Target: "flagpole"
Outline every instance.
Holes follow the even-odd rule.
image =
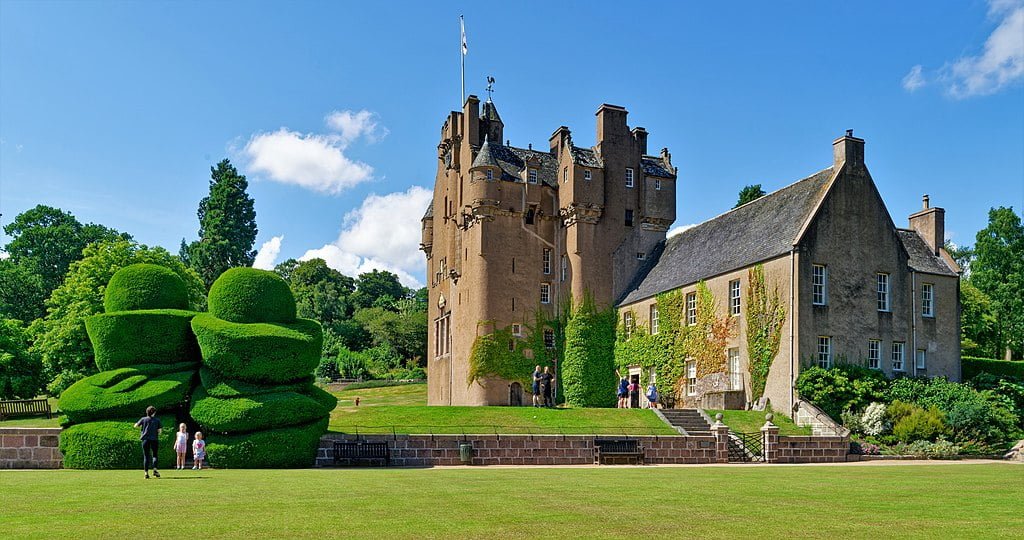
[[[460,36],[460,45],[459,45],[461,65],[461,94],[460,109],[465,105],[465,71],[466,41],[464,23],[464,19],[462,15],[460,15],[460,27],[461,31]]]

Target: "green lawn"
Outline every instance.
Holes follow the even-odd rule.
[[[427,383],[416,383],[414,384],[401,384],[393,386],[347,390],[335,393],[339,400],[338,407],[353,407],[356,396],[360,398],[360,407],[367,406],[392,405],[427,405]]]
[[[640,538],[1019,538],[1024,537],[1024,512],[1020,512],[1020,486],[1024,484],[1024,465],[984,464],[865,466],[785,466],[541,468],[490,468],[165,471],[163,479],[143,480],[139,471],[0,471],[0,503],[4,538],[119,538],[123,537],[282,538],[316,537],[405,538],[623,538],[627,529]]]
[[[705,410],[710,417],[714,418],[717,413],[723,414],[723,421],[731,430],[739,432],[757,433],[766,422],[765,418],[766,412],[762,411],[718,410]],[[812,435],[811,427],[797,426],[789,417],[774,412],[773,423],[778,426],[780,435]]]

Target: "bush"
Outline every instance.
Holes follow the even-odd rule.
[[[887,408],[884,403],[876,402],[872,402],[865,410],[860,419],[863,434],[871,436],[878,436],[888,431],[890,426],[887,420]]]
[[[30,399],[36,397],[42,389],[43,383],[41,359],[30,350],[30,342],[28,334],[20,321],[11,319],[1,319],[0,324],[0,399]]]
[[[961,361],[961,374],[963,379],[966,380],[973,378],[981,373],[986,373],[1024,379],[1024,361],[1012,361],[983,358],[964,356]]]
[[[157,264],[139,263],[123,267],[112,276],[105,290],[104,297],[104,308],[107,313],[126,311],[162,309],[172,309],[187,310],[189,306],[189,295],[184,281],[173,271]]]
[[[199,371],[201,383],[206,392],[211,396],[223,398],[228,398],[257,395],[278,392],[301,392],[307,389],[314,383],[314,379],[311,375],[287,384],[270,386],[251,383],[225,377],[219,373],[206,367],[201,367]]]
[[[396,369],[385,373],[383,378],[390,380],[426,380],[426,374],[424,369],[419,367],[408,367],[410,368]]]
[[[364,353],[350,350],[342,344],[337,350],[336,366],[339,374],[339,378],[362,379],[370,376],[370,372],[368,366],[368,361]]]
[[[241,435],[224,435],[210,434],[207,438],[207,457],[211,466],[219,468],[277,468],[308,467],[314,464],[321,437],[327,428],[328,419],[324,418],[308,424]]]
[[[218,318],[235,323],[267,323],[271,322],[292,323],[296,321],[296,303],[287,282],[274,272],[244,267],[227,269],[211,286],[208,298],[209,312]]]
[[[893,436],[896,440],[907,443],[924,440],[933,441],[946,433],[947,429],[943,421],[943,414],[935,407],[926,410],[918,406],[900,401],[895,401],[887,407],[887,414],[892,425]]]
[[[973,440],[988,444],[998,445],[1006,442],[1017,434],[1020,418],[1014,413],[1012,401],[991,391],[978,391],[966,384],[950,382],[943,379],[904,378],[893,381],[888,394],[890,399],[903,401],[916,404],[922,407],[936,407],[946,414],[946,423],[952,431],[954,442]]]
[[[130,417],[135,414],[141,416],[148,405],[156,406],[158,410],[178,407],[185,402],[193,383],[194,371],[186,371],[150,377],[137,370],[128,367],[115,370],[102,372],[74,383],[60,397],[58,408],[72,424],[114,418]]]
[[[580,307],[575,310],[567,322],[565,332],[565,357],[561,369],[561,385],[567,403],[576,407],[612,407],[616,400],[614,390],[616,383],[614,356],[617,316],[613,309],[597,310],[592,298],[586,298]]]
[[[330,401],[322,396],[327,393],[311,385],[303,392],[277,392],[233,398],[220,398],[211,396],[201,387],[196,391],[192,401],[191,416],[205,429],[215,432],[225,432],[236,433],[262,431],[311,422],[318,419],[327,417],[337,403],[329,393]]]
[[[301,318],[290,324],[272,323],[241,324],[219,319],[212,314],[199,314],[192,320],[192,327],[200,347],[203,364],[230,378],[261,384],[289,383],[309,376],[319,363],[322,343],[322,331],[318,322]]]
[[[190,325],[195,312],[182,310],[162,309],[99,314],[86,319],[86,328],[93,347],[96,364],[101,371],[133,366],[139,364],[168,364],[186,361],[199,362],[199,350]]]
[[[71,469],[141,469],[143,456],[138,428],[133,427],[138,418],[121,419],[78,424],[63,430],[59,439],[59,448],[63,455],[63,467]],[[174,463],[176,457],[173,447],[176,418],[171,415],[157,415],[163,423],[164,429],[159,441],[158,463],[168,468]]]
[[[849,409],[854,411],[862,410],[872,402],[881,400],[884,395],[887,381],[883,373],[857,365],[841,364],[829,369],[825,369],[815,366],[802,371],[797,380],[797,391],[802,398],[812,402],[833,418],[840,418],[842,411]]]
[[[323,380],[329,382],[342,378],[339,370],[337,361],[335,358],[321,357],[320,362],[314,371],[315,377],[319,380]]]
[[[956,457],[960,452],[960,447],[943,439],[934,442],[919,440],[909,444],[900,444],[896,445],[890,449],[889,453],[900,455],[907,455],[920,458],[942,459]]]

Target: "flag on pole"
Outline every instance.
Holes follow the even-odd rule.
[[[462,55],[465,56],[468,52],[468,47],[466,35],[465,31],[464,20],[463,16],[460,15],[461,39],[461,47]]]

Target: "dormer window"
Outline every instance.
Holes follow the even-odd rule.
[[[486,179],[489,180],[493,180],[493,171],[489,169],[486,172]]]
[[[592,179],[592,174],[590,170],[585,170],[584,173],[584,180],[589,181]]]
[[[662,188],[662,181],[660,178],[656,178],[655,181],[655,190],[661,190]]]
[[[628,188],[634,188],[634,169],[630,167],[626,167],[626,171],[625,186]]]
[[[538,173],[536,169],[528,169],[528,182],[531,184],[538,184]]]
[[[569,176],[569,171],[568,167],[564,167],[563,170],[563,182],[568,182]]]

